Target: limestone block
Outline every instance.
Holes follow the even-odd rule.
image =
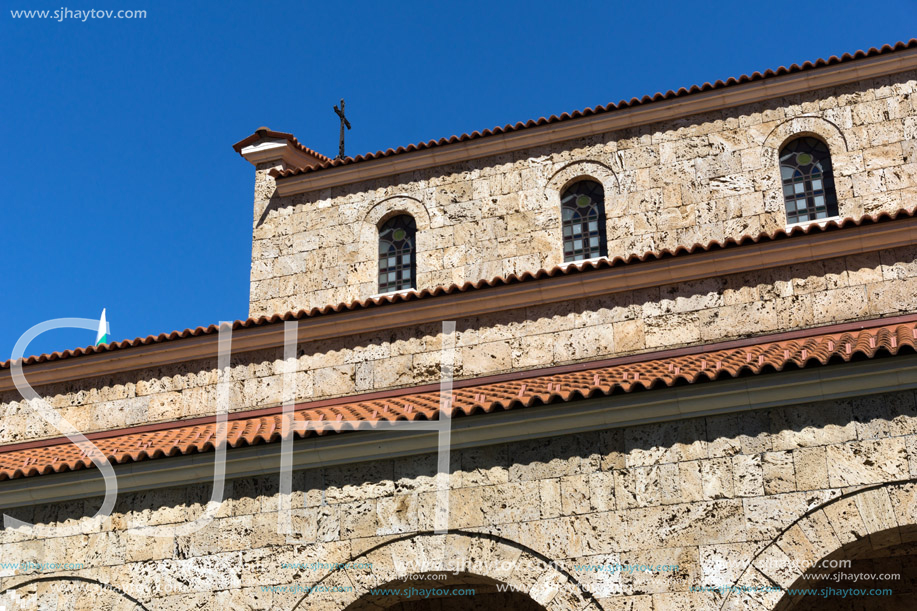
[[[696,592],[684,591],[686,592],[668,593],[656,593],[652,595],[653,604],[655,609],[670,609],[682,611],[713,611],[719,609],[719,601],[715,592]]]
[[[666,506],[632,509],[625,511],[629,549],[665,547],[673,547],[720,543],[745,539],[746,526],[741,502],[730,499]]]
[[[680,485],[681,499],[684,502],[700,501],[705,499],[703,483],[704,481],[701,463],[703,461],[690,461],[678,463],[678,480]]]
[[[873,170],[898,165],[903,163],[903,151],[900,142],[896,142],[869,148],[863,151],[866,170]]]
[[[341,537],[347,539],[388,534],[381,532],[383,528],[379,521],[379,513],[377,509],[377,500],[369,499],[340,505],[341,519]]]
[[[570,515],[587,513],[591,511],[591,491],[589,485],[589,475],[575,475],[560,478],[562,509],[564,515]]]
[[[378,389],[405,385],[413,383],[413,355],[403,355],[399,356],[393,356],[372,362],[373,367],[372,372],[374,388]]]
[[[252,525],[253,519],[251,515],[245,515],[216,519],[202,529],[194,533],[190,537],[189,553],[193,556],[206,556],[211,554],[229,551],[235,551],[247,549],[251,546],[253,530]]]
[[[592,513],[568,519],[570,529],[574,534],[570,542],[570,548],[553,557],[566,558],[577,555],[604,554],[622,550],[629,546],[627,525],[623,516],[619,512],[609,512]]]
[[[900,438],[888,438],[884,439],[857,441],[827,447],[827,452],[829,483],[834,487],[861,485],[907,478],[909,473],[907,453],[904,440]]]
[[[885,314],[909,311],[913,309],[917,299],[914,295],[917,290],[917,278],[907,278],[896,282],[875,283],[867,285],[870,314]]]
[[[795,473],[792,453],[788,451],[770,452],[763,454],[762,463],[764,478],[764,488],[765,494],[777,494],[783,492],[792,492],[796,491],[795,478]]]
[[[795,475],[795,487],[799,490],[811,490],[829,488],[827,465],[827,452],[825,447],[815,447],[813,448],[801,448],[792,452]]]
[[[683,421],[651,424],[632,427],[625,429],[625,447],[628,453],[627,462],[628,467],[645,466],[668,462],[675,462],[706,458],[707,445],[703,419],[693,419]]]
[[[524,522],[540,518],[540,511],[538,504],[540,497],[540,487],[538,482],[524,481],[526,482],[512,482],[491,486],[487,486],[480,489],[481,494],[482,510],[485,515],[485,523],[496,524],[514,522]]]
[[[623,430],[619,428],[602,430],[599,434],[599,451],[601,454],[601,462],[600,466],[603,471],[624,468],[626,464],[625,446]]]
[[[612,354],[615,350],[613,328],[613,324],[606,324],[567,331],[562,331],[554,335],[554,362],[560,363],[592,358],[602,355]]]
[[[512,344],[506,340],[502,342],[492,342],[478,346],[461,348],[460,352],[464,374],[471,376],[488,374],[506,370],[512,368]]]
[[[768,540],[773,539],[777,534],[804,514],[807,508],[805,496],[800,493],[788,493],[769,496],[743,499],[744,514],[747,525],[748,536],[752,541]]]
[[[383,535],[410,532],[418,529],[419,515],[419,498],[417,494],[401,495],[379,499],[376,504],[378,530],[376,534]]]
[[[759,454],[773,449],[771,436],[769,432],[771,424],[769,411],[760,410],[737,414],[731,414],[706,418],[706,426],[708,442],[708,455],[712,457],[731,456],[739,453],[749,455]]]
[[[772,591],[773,583],[752,566],[742,576],[735,585],[744,590],[729,593],[726,602],[721,609],[732,611],[744,610],[749,611],[762,611],[774,609],[777,603],[784,595],[782,591]]]
[[[852,420],[849,405],[841,402],[822,402],[814,405],[802,405],[789,408],[782,408],[770,411],[771,430],[777,431],[773,438],[773,450],[792,450],[802,447],[842,444],[856,439],[856,427]]]
[[[709,500],[725,498],[732,498],[734,495],[732,461],[728,458],[718,458],[699,461],[701,465],[704,498]]]
[[[561,495],[560,478],[556,479],[545,479],[539,481],[541,518],[547,518],[560,517],[562,510],[562,500]]]
[[[394,477],[394,463],[387,461],[344,464],[325,468],[323,482],[325,490],[325,497],[328,503],[335,504],[382,497],[393,495],[395,490]]]
[[[466,487],[507,483],[509,479],[508,467],[510,462],[507,446],[486,446],[484,447],[463,449],[459,454],[461,467],[461,487]]]
[[[868,295],[865,284],[860,286],[847,287],[814,294],[812,304],[816,323],[827,323],[855,318],[866,317],[869,313]]]
[[[908,455],[909,465],[909,471],[912,478],[917,477],[917,436],[912,435],[905,438]]]
[[[624,595],[622,596],[610,596],[597,599],[604,609],[612,609],[626,611],[654,611],[653,599],[653,595]]]
[[[873,282],[878,282],[883,279],[888,280],[897,280],[917,276],[917,248],[913,247],[908,247],[904,248],[900,248],[889,251],[882,251],[878,256],[880,264],[876,266],[881,273],[874,277],[869,278]]]
[[[355,390],[355,368],[353,364],[325,367],[317,369],[313,372],[314,378],[314,397],[337,396],[354,392]]]
[[[917,484],[910,483],[897,486],[889,487],[888,491],[902,541],[906,543],[917,541]]]
[[[765,488],[765,478],[762,454],[750,455],[741,454],[732,457],[732,469],[735,494],[740,497],[746,497],[763,496]]]
[[[757,545],[750,543],[726,543],[728,544],[701,545],[698,549],[700,568],[700,573],[697,577],[696,585],[700,586],[715,587],[734,583],[750,564],[757,549]]]
[[[512,448],[514,460],[509,468],[509,480],[515,481],[537,480],[599,471],[599,454],[591,452],[594,448],[586,448],[578,436],[563,436],[515,443]]]
[[[698,583],[702,575],[698,547],[675,547],[649,550],[630,551],[621,555],[621,563],[628,565],[666,566],[673,567],[677,566],[677,570],[642,571],[636,570],[625,572],[622,576],[622,588],[628,592],[654,593],[675,592],[685,592]]]
[[[621,556],[617,553],[580,557],[571,559],[568,564],[572,569],[568,569],[576,581],[588,592],[598,599],[622,594],[621,571],[602,569],[614,567],[621,564]]]
[[[695,343],[701,340],[702,332],[699,319],[695,312],[679,314],[670,314],[646,318],[644,320],[644,334],[647,348],[661,348],[659,347]]]
[[[855,543],[859,543],[859,548],[865,547],[869,549],[868,532],[854,498],[846,497],[824,506],[823,511],[842,545],[849,546]]]
[[[600,512],[611,511],[616,508],[615,499],[614,472],[598,472],[589,475],[589,484],[591,504],[591,510]]]
[[[777,545],[768,545],[753,561],[753,568],[784,589],[788,589],[804,573],[804,567],[800,566],[795,560]]]
[[[854,498],[861,517],[869,534],[869,540],[874,550],[879,550],[883,548],[901,543],[901,537],[889,494],[886,489],[872,489],[856,494]]]

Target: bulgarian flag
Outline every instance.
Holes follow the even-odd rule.
[[[110,340],[108,330],[108,325],[106,319],[106,311],[103,307],[103,309],[99,323],[95,345],[98,346],[105,343],[109,343]]]

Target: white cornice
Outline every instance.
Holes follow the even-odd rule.
[[[298,342],[305,342],[441,321],[454,320],[529,306],[618,293],[651,287],[901,247],[917,243],[917,217],[897,220],[796,237],[602,269],[418,299],[389,305],[374,306],[305,318],[298,323]],[[216,358],[218,334],[213,333],[84,356],[74,357],[26,366],[24,372],[30,384],[35,386],[202,359]],[[277,323],[233,331],[232,345],[234,354],[283,346],[284,325]],[[15,389],[9,369],[0,371],[0,392]]]
[[[763,375],[570,402],[453,419],[450,444],[452,450],[688,418],[885,393],[890,393],[917,388],[917,356],[909,355]],[[356,432],[295,441],[291,466],[296,470],[437,452],[438,433],[395,427],[388,430]],[[120,494],[167,487],[207,484],[213,479],[214,452],[115,465]],[[104,483],[97,468],[0,482],[0,509],[99,496],[105,493]],[[227,450],[226,479],[246,478],[278,473],[281,443]]]
[[[363,181],[545,145],[747,104],[755,103],[910,70],[917,69],[917,48],[733,86],[702,93],[688,95],[538,127],[533,127],[477,139],[330,168],[277,180],[277,195],[286,196]]]
[[[259,164],[275,162],[279,165],[283,164],[283,167],[303,167],[315,165],[319,160],[305,154],[290,143],[286,138],[269,138],[265,137],[248,146],[241,149],[240,154],[253,165],[258,166]]]

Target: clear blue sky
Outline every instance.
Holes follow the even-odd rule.
[[[917,33],[917,1],[803,3],[771,0],[765,3],[604,2],[353,2],[117,0],[56,1],[6,0],[0,18],[0,117],[5,141],[0,149],[3,213],[0,235],[5,255],[0,310],[0,361],[8,358],[17,339],[30,326],[55,317],[97,317],[106,306],[114,340],[118,340],[247,317],[253,169],[230,146],[262,125],[294,133],[304,144],[330,156],[336,155],[338,124],[331,107],[343,96],[354,128],[347,136],[350,155],[486,128],[907,39]],[[58,9],[65,5],[72,9],[147,9],[146,20],[13,20],[9,9]],[[27,355],[92,344],[90,331],[57,331],[36,339]]]

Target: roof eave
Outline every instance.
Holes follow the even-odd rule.
[[[589,110],[478,133],[351,158],[330,161],[316,166],[275,171],[278,195],[286,196],[391,176],[403,173],[551,144],[618,130],[759,102],[917,69],[917,40],[912,40],[902,50],[878,51],[872,55],[821,66],[796,67],[795,71],[741,81],[719,82],[708,89],[686,90]]]

